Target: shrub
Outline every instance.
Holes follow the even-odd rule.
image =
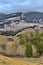
[[[31,43],[36,45],[36,44],[40,43],[40,42],[42,39],[41,35],[39,34],[36,35],[36,33],[33,37],[32,35]]]
[[[20,44],[23,45],[25,44],[25,39],[23,35],[21,33],[20,35],[20,39],[19,37],[20,41]]]
[[[30,42],[30,39],[28,35],[26,35],[20,34],[20,39],[19,37],[20,41],[20,44],[24,45],[25,43]]]
[[[30,37],[27,35],[25,35],[25,41],[28,42],[30,41]]]
[[[43,52],[43,42],[41,42],[37,44],[36,49],[37,47],[37,52],[41,55]]]
[[[26,57],[30,58],[32,55],[32,50],[31,43],[26,43],[26,48],[25,53]]]
[[[32,37],[31,43],[34,44],[37,49],[37,52],[41,55],[43,52],[43,37],[42,36],[43,34],[41,33],[42,34],[38,33],[33,36]]]

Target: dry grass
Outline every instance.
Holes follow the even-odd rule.
[[[0,55],[0,65],[43,65],[42,63],[41,63],[35,62],[37,63],[30,61],[26,61],[25,59],[25,61],[20,59],[14,58],[15,59],[11,58],[10,58]]]
[[[31,33],[35,33],[35,30],[30,28],[31,29],[27,28],[29,29],[26,29],[14,36],[16,36],[20,34],[26,35],[29,34],[30,36]]]
[[[29,34],[32,32],[36,32],[32,29],[28,29],[24,30],[16,35],[17,36],[8,36],[0,35],[0,44],[1,42],[4,43],[11,42],[7,40],[10,38],[11,38],[15,41],[11,41],[14,42],[18,43],[19,42],[18,39],[17,35],[22,34],[24,35]]]

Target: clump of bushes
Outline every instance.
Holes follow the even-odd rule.
[[[36,33],[33,37],[32,35],[31,43],[35,45],[37,52],[38,53],[40,54],[38,55],[42,55],[43,51],[43,35],[42,37],[43,33],[36,32]]]
[[[23,35],[21,33],[20,35],[20,39],[19,37],[20,41],[20,45],[24,45],[25,44],[25,40]]]
[[[22,45],[24,45],[31,40],[29,39],[28,35],[26,35],[20,34],[19,40],[20,38],[20,44]]]
[[[37,53],[39,53],[39,55],[42,55],[43,51],[43,33],[39,33],[37,30],[33,36],[33,32],[32,34],[31,32],[30,39],[28,35],[25,35],[25,36],[21,34],[19,40],[20,38],[20,44],[22,45],[26,45],[26,46],[25,49],[26,47],[25,53],[26,57],[31,57],[32,55],[32,45],[35,45]]]
[[[19,40],[20,38],[20,45],[25,45],[25,53],[26,57],[30,58],[31,56],[32,58],[32,47],[30,42],[29,44],[29,38],[26,34],[25,36],[21,34]]]
[[[27,42],[29,43],[26,43],[26,48],[25,53],[26,57],[30,58],[31,56],[32,58],[32,48],[31,43]]]
[[[39,54],[40,55],[42,55],[43,51],[43,42],[42,41],[36,45],[37,51]]]

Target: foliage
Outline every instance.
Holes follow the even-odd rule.
[[[37,52],[41,55],[43,52],[43,38],[42,40],[43,36],[42,37],[43,33],[39,33],[38,30],[34,36],[32,36],[31,43],[34,44],[37,49]]]
[[[43,42],[42,41],[36,45],[37,51],[40,55],[43,53]]]
[[[43,52],[43,35],[42,37],[43,33],[39,33],[38,31],[37,31],[34,36],[32,32],[31,35],[31,39],[29,39],[28,35],[23,36],[21,33],[20,38],[20,44],[25,45],[26,45],[26,50],[25,51],[26,57],[31,57],[32,55],[32,50],[31,45],[34,44],[38,53],[41,55]],[[30,42],[32,43],[29,43]]]
[[[26,57],[30,58],[32,55],[32,50],[31,43],[26,43],[26,50],[25,51]]]
[[[20,39],[19,37],[20,41],[20,44],[23,45],[25,44],[24,36],[21,34],[20,35]]]
[[[30,39],[28,35],[25,35],[26,44],[28,42],[30,42]]]
[[[25,43],[29,42],[30,40],[28,36],[29,35],[25,35],[25,36],[21,34],[20,35],[20,39],[19,37],[20,41],[20,44],[25,45]]]

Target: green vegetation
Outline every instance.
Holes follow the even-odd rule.
[[[34,44],[37,50],[37,51],[39,54],[40,56],[43,52],[43,35],[42,37],[43,33],[35,32],[37,33],[33,36],[32,37],[31,43]]]
[[[25,40],[23,35],[21,33],[20,36],[20,44],[23,45],[25,44]]]
[[[26,57],[30,58],[31,56],[32,58],[32,50],[31,43],[26,43],[26,48],[25,53]]]
[[[32,32],[30,36],[30,39],[28,35],[23,36],[21,33],[19,40],[20,38],[20,43],[21,45],[25,45],[26,47],[25,53],[26,57],[31,57],[32,55],[32,45],[36,45],[35,46],[38,54],[39,52],[39,55],[42,55],[43,51],[43,33],[39,33],[36,29],[34,36]]]
[[[37,52],[41,55],[43,52],[43,42],[41,42],[37,44],[36,49],[37,47]]]
[[[26,34],[25,36],[21,34],[20,35],[19,40],[20,38],[20,44],[22,45],[26,45],[24,44],[30,41],[30,39]]]

